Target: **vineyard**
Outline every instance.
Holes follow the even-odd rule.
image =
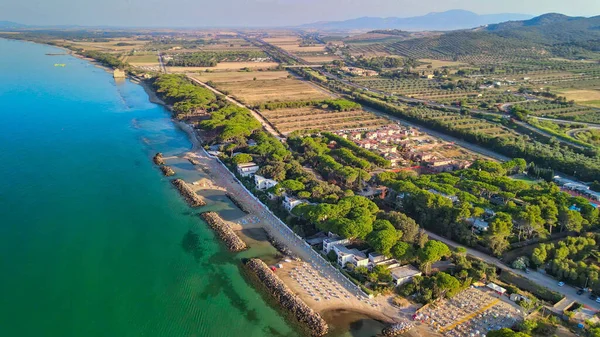
[[[317,107],[304,107],[300,108],[269,110],[264,110],[260,113],[282,133],[285,134],[300,130],[310,130],[317,129],[325,131],[347,130],[358,129],[371,129],[390,123],[387,119],[382,118],[361,110],[347,111],[343,111],[339,112],[334,110]]]

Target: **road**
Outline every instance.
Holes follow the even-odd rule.
[[[165,66],[163,61],[162,54],[159,52],[157,52],[158,60],[159,60],[160,68],[163,73],[167,73],[167,70]]]
[[[580,295],[576,295],[577,289],[568,285],[564,285],[563,287],[558,286],[558,281],[548,275],[535,271],[531,271],[527,273],[521,270],[516,270],[508,266],[498,259],[473,249],[465,247],[467,250],[467,254],[484,262],[494,265],[502,270],[505,270],[521,276],[539,285],[561,294],[566,297],[568,301],[575,301],[585,305],[595,310],[600,310],[600,303],[590,299],[586,294]],[[451,247],[463,247],[465,246],[431,232],[427,231],[430,238],[443,242]]]
[[[254,118],[258,120],[262,125],[265,130],[281,141],[286,138],[281,134],[265,119],[258,112],[251,108],[246,106],[242,103],[212,87],[203,82],[200,81],[192,77],[188,76],[189,79],[202,86],[210,90],[216,94],[224,96],[226,99],[237,106],[244,108],[250,111]]]

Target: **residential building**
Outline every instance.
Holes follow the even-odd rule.
[[[479,218],[469,218],[465,221],[470,224],[471,224],[472,228],[480,232],[486,232],[489,228],[489,223]]]
[[[398,286],[411,281],[413,277],[422,275],[422,272],[410,265],[406,265],[404,266],[398,267],[391,269],[392,278],[395,285]]]
[[[268,179],[259,175],[254,175],[254,179],[256,188],[259,190],[265,190],[273,187],[277,185],[278,183],[277,181],[270,179]]]
[[[348,262],[356,267],[362,266],[367,267],[369,262],[369,260],[364,253],[354,248],[350,249],[343,245],[339,244],[333,246],[333,250],[334,250],[337,256],[337,261],[339,266],[344,267]]]
[[[259,169],[260,167],[256,164],[252,162],[249,163],[237,164],[237,170],[239,174],[243,177],[247,177],[251,176],[256,173]]]
[[[333,246],[338,245],[345,245],[350,243],[350,241],[330,232],[329,232],[327,238],[323,239],[323,250],[325,254],[328,254],[333,248]]]
[[[287,211],[290,211],[297,206],[303,203],[306,203],[306,201],[294,198],[289,196],[285,196],[282,204]]]
[[[380,254],[376,253],[369,253],[368,255],[369,261],[372,265],[376,265],[388,259],[385,255]]]

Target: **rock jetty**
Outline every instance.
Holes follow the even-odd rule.
[[[175,171],[170,167],[165,165],[161,166],[160,165],[160,169],[164,175],[164,176],[168,176],[167,177],[175,175]]]
[[[274,247],[280,252],[284,255],[286,255],[295,260],[299,260],[291,250],[287,248],[284,244],[275,239],[271,234],[267,233],[267,238],[268,240],[272,245]]]
[[[246,249],[248,247],[246,245],[237,235],[231,228],[217,213],[213,212],[206,212],[199,214],[210,226],[224,242],[229,250],[234,252],[238,252]]]
[[[234,196],[229,193],[226,194],[226,195],[232,202],[235,206],[236,206],[242,211],[247,214],[251,213],[246,209],[244,205],[237,200]]]
[[[245,263],[246,267],[256,276],[266,289],[283,308],[297,319],[297,321],[307,328],[312,336],[323,336],[328,333],[328,326],[324,319],[319,314],[309,307],[282,282],[269,268],[262,260],[253,258]]]
[[[401,334],[413,328],[414,327],[412,323],[406,322],[403,322],[399,323],[393,324],[384,328],[382,332],[383,336],[390,337],[396,336]]]
[[[157,165],[164,165],[165,163],[162,153],[158,152],[153,158],[153,162]]]
[[[202,198],[193,191],[190,186],[181,179],[172,179],[172,184],[178,189],[180,193],[185,199],[191,207],[205,206],[206,204]]]

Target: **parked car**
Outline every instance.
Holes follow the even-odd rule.
[[[578,291],[577,289],[577,295],[581,295],[585,292],[584,291],[583,289],[579,289]]]
[[[598,297],[597,299],[596,297],[596,302],[599,303],[600,303],[600,297]]]
[[[561,281],[561,282],[558,283],[559,288],[560,287],[562,287],[566,284],[565,283]]]
[[[597,296],[593,294],[592,294],[588,297],[593,300],[597,300]]]

